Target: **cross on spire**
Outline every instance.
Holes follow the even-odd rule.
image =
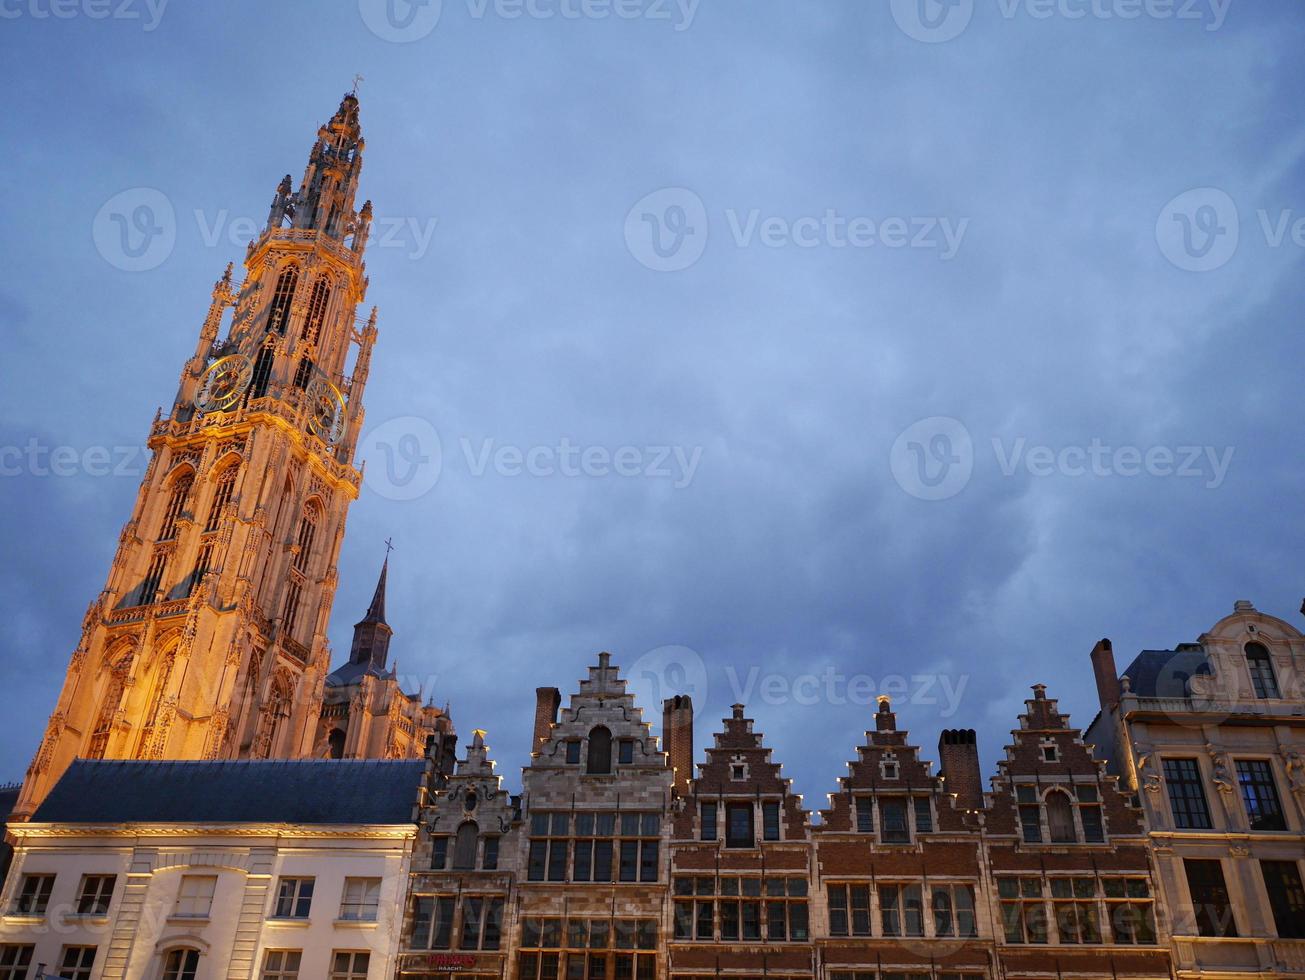
[[[356,97],[359,84],[365,80],[363,75],[356,73],[353,77],[353,85],[351,93]]]
[[[392,537],[388,537],[385,541],[386,549],[386,559],[388,560],[389,555],[394,549],[392,542]]]

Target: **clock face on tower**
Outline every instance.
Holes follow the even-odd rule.
[[[243,355],[236,354],[221,358],[207,369],[195,398],[195,405],[202,412],[224,411],[236,404],[248,388],[252,375],[252,361]]]
[[[324,378],[317,377],[309,385],[306,392],[307,420],[309,429],[316,436],[329,444],[336,444],[343,433],[345,409],[342,395],[334,385]]]

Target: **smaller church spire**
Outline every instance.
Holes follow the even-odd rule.
[[[384,671],[387,663],[389,645],[393,632],[385,619],[385,601],[388,570],[388,554],[392,546],[387,540],[387,554],[380,573],[373,597],[365,615],[355,626],[350,658],[350,663],[361,664],[378,671]]]
[[[370,604],[362,623],[376,623],[385,624],[385,601],[388,566],[388,552],[387,554]]]

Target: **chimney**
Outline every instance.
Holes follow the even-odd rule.
[[[536,707],[532,755],[539,750],[539,746],[549,738],[552,725],[556,723],[561,702],[560,691],[554,687],[542,687],[536,689]]]
[[[1100,705],[1103,710],[1107,711],[1119,702],[1121,691],[1111,641],[1107,638],[1103,638],[1095,646],[1090,655],[1096,682]]]
[[[690,695],[678,695],[664,700],[662,737],[665,750],[668,754],[670,764],[674,771],[673,787],[678,795],[686,797],[693,774],[693,707]]]
[[[941,734],[938,747],[941,771],[945,781],[945,791],[956,795],[958,806],[967,809],[981,809],[983,805],[983,789],[975,730],[944,730]]]

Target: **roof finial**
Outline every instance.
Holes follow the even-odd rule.
[[[365,80],[363,74],[356,73],[353,77],[353,85],[351,93],[356,99],[359,84]]]

